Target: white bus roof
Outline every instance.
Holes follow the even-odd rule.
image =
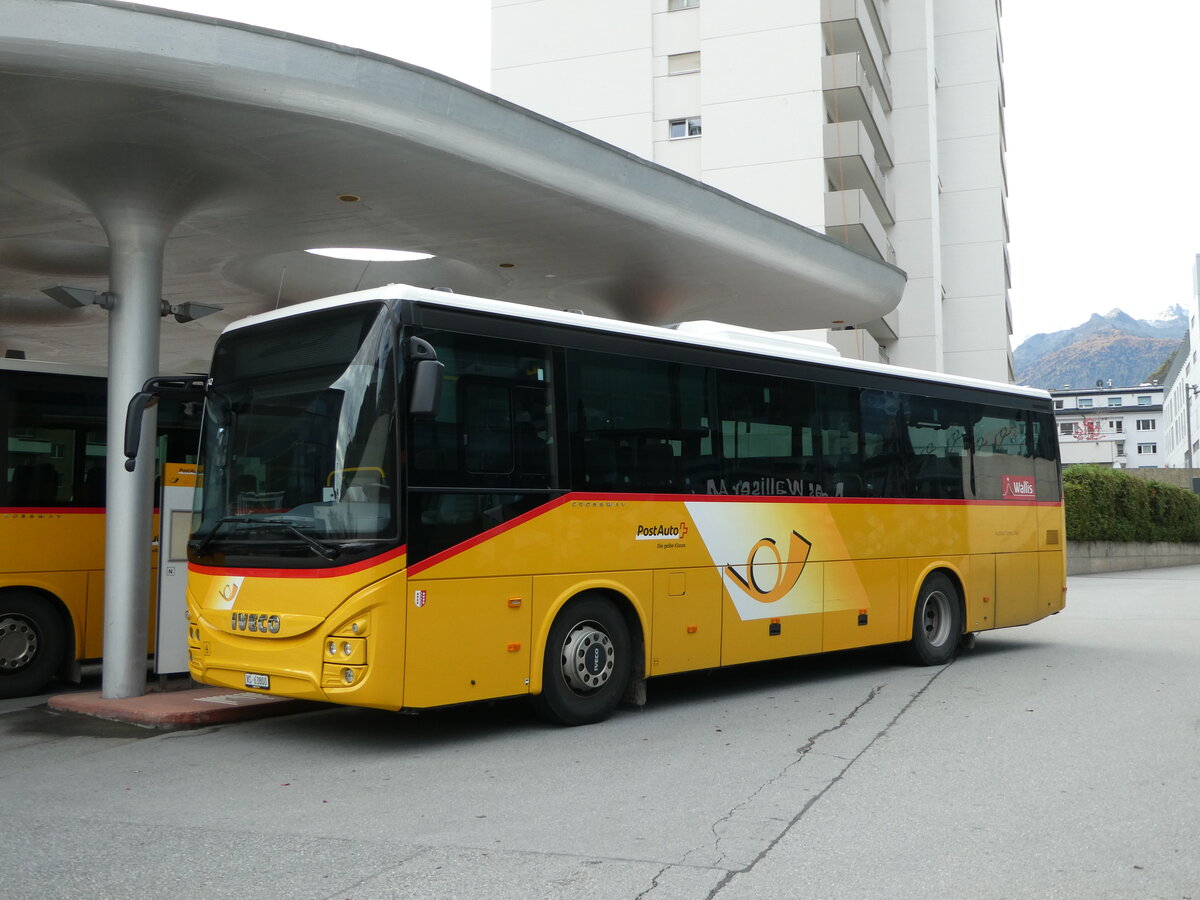
[[[6,358],[2,358],[0,362],[0,371],[7,371],[31,373],[99,377],[107,377],[106,367],[49,361]]]
[[[225,328],[225,333],[249,326],[355,303],[385,300],[414,300],[425,304],[490,313],[494,315],[651,339],[671,343],[740,351],[756,355],[816,363],[832,367],[943,384],[998,391],[1020,396],[1050,399],[1048,392],[1030,387],[844,358],[828,343],[785,334],[708,321],[685,322],[669,327],[646,325],[587,315],[574,311],[549,309],[397,284],[302,303],[235,321]]]

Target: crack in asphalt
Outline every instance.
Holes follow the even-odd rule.
[[[952,663],[941,668],[918,690],[909,699],[884,727],[865,744],[828,783],[812,796],[784,826],[776,836],[768,842],[748,864],[728,871],[706,896],[705,900],[714,900],[737,875],[748,873],[765,858],[823,796],[843,779],[849,770],[891,729]],[[866,697],[837,723],[811,736],[803,746],[798,749],[799,755],[775,776],[766,782],[713,824],[712,828],[719,845],[720,837],[716,835],[716,829],[770,786],[783,778],[792,769],[803,761],[821,738],[840,729],[850,722],[869,704],[878,696],[884,685],[878,685],[871,690]],[[666,866],[654,879],[654,883],[672,866]]]
[[[866,697],[855,706],[838,722],[809,737],[804,745],[797,749],[797,757],[790,762],[773,777],[763,783],[755,790],[710,826],[719,854],[713,867],[721,867],[725,856],[720,850],[721,836],[717,830],[733,818],[739,810],[743,809],[764,792],[787,776],[791,770],[803,762],[818,740],[827,735],[839,730],[856,717],[858,713],[876,698],[885,685],[877,685],[870,690]]]

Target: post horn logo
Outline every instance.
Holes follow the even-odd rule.
[[[238,593],[239,586],[235,583],[228,583],[221,588],[218,593],[225,601],[232,602]]]
[[[746,565],[746,578],[731,565],[725,567],[726,572],[734,578],[745,593],[753,599],[763,603],[772,603],[785,597],[795,586],[804,568],[811,549],[811,543],[794,530],[791,534],[787,560],[785,564],[775,540],[771,538],[762,538],[751,548]],[[755,575],[755,559],[759,551],[767,548],[774,555],[779,574],[776,583],[768,588],[759,585]]]

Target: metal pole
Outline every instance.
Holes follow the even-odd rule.
[[[133,473],[125,471],[122,448],[127,402],[158,369],[163,259],[167,230],[155,222],[140,221],[136,214],[104,222],[110,243],[110,283],[115,299],[109,322],[108,451],[106,465],[107,487],[105,601],[102,682],[102,697],[123,698],[143,695],[146,687],[151,556],[156,413],[152,408],[146,415],[137,467]]]

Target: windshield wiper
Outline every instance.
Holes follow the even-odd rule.
[[[285,528],[303,540],[317,554],[328,560],[334,560],[341,552],[334,546],[327,544],[304,532],[292,523],[285,520],[271,519],[251,520],[257,523],[267,524]]]
[[[206,549],[223,525],[231,523],[244,521],[243,517],[233,516],[219,518],[215,523],[211,531],[198,541],[189,542],[189,546],[195,553],[200,554]]]
[[[278,519],[255,519],[238,516],[229,516],[218,519],[209,533],[190,548],[197,554],[201,554],[207,548],[223,525],[234,523],[250,526],[262,525],[285,528],[305,542],[307,546],[324,559],[332,561],[340,555],[340,551],[335,547],[320,541],[304,532],[291,522]]]

